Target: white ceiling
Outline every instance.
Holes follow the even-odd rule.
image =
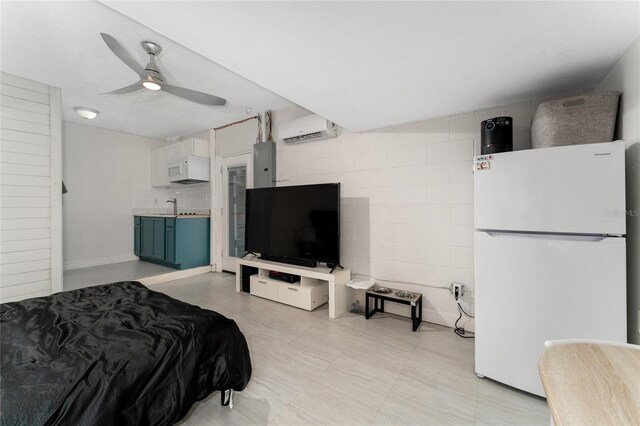
[[[253,115],[262,110],[287,108],[293,104],[190,50],[97,2],[11,2],[1,1],[1,43],[0,64],[3,71],[62,88],[63,119],[134,134],[164,139],[173,136],[183,136],[246,118],[245,107],[253,108]],[[164,50],[157,61],[170,83],[227,98],[227,107],[203,106],[163,92],[140,91],[123,95],[98,95],[133,83],[139,78],[110,51],[99,35],[100,31],[114,36],[143,67],[149,59],[140,46],[140,41],[149,40],[160,44]],[[72,106],[86,106],[98,109],[101,113],[95,120],[87,121],[76,115]],[[199,24],[175,23],[197,32],[203,31]]]
[[[639,34],[638,2],[482,2],[199,2],[109,2],[109,6],[252,81],[351,130],[361,131],[593,87],[602,79]],[[188,82],[186,70],[180,81]],[[115,64],[113,71],[124,73]]]
[[[639,2],[248,2],[136,1],[100,3],[94,2],[0,2],[1,70],[62,88],[64,119],[135,134],[161,138],[185,135],[245,118],[246,106],[255,112],[293,106],[286,98],[351,130],[363,131],[481,108],[590,88],[600,81],[639,34]],[[158,62],[170,83],[228,98],[226,108],[203,106],[160,92],[141,91],[123,95],[98,95],[134,83],[138,77],[112,54],[100,37],[100,31],[113,35],[142,66],[148,59],[138,42],[149,39],[164,47]],[[102,114],[91,122],[79,118],[71,108],[79,105],[97,108]]]

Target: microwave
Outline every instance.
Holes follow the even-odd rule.
[[[192,184],[202,182],[208,182],[210,179],[210,159],[205,157],[200,157],[191,155],[189,156],[167,161],[167,174],[169,182],[185,184]]]

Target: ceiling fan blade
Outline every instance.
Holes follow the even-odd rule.
[[[226,99],[222,98],[216,96],[193,90],[167,84],[163,84],[162,89],[172,94],[194,102],[206,105],[217,106],[222,106],[226,105]]]
[[[121,94],[133,92],[137,90],[142,89],[143,87],[140,83],[140,81],[137,82],[131,85],[110,92],[104,93],[100,93],[103,94]]]
[[[137,63],[117,40],[108,34],[104,33],[99,33],[107,45],[114,54],[123,62],[128,66],[142,78],[146,77],[144,68]]]

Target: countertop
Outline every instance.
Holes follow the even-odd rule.
[[[174,218],[181,219],[204,218],[210,218],[210,215],[204,214],[195,214],[185,215],[177,214],[179,215],[165,214],[142,214],[134,213],[133,216],[146,217],[157,217]]]
[[[572,425],[640,425],[640,348],[627,347],[592,343],[574,343],[552,346],[543,353],[539,362],[539,370],[555,426]]]

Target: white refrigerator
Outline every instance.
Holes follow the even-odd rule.
[[[626,342],[626,299],[624,142],[615,142],[526,150],[474,157],[474,242],[476,342],[475,351],[475,368],[477,374],[534,394],[545,396],[536,366],[546,340],[565,339],[599,339]]]

